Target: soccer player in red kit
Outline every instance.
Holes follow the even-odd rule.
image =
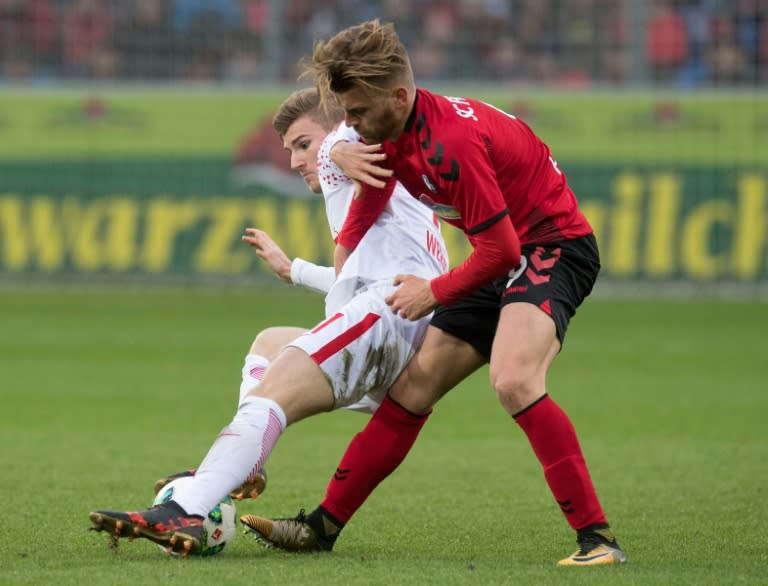
[[[394,283],[400,286],[386,299],[393,312],[406,319],[417,319],[435,310],[426,339],[388,394],[404,411],[398,419],[374,416],[364,430],[353,439],[340,465],[345,478],[332,480],[322,504],[306,518],[269,520],[255,528],[262,538],[287,549],[330,549],[339,531],[379,482],[395,469],[401,459],[387,456],[387,442],[398,441],[398,427],[408,425],[407,417],[427,413],[442,395],[486,362],[490,363],[490,381],[500,401],[526,435],[540,463],[551,492],[577,536],[578,551],[558,563],[574,567],[623,563],[626,559],[611,530],[596,493],[571,420],[547,393],[546,375],[563,342],[569,321],[592,288],[600,267],[594,234],[548,147],[519,119],[479,100],[436,95],[415,86],[408,56],[392,25],[374,20],[346,29],[327,42],[316,43],[311,68],[322,95],[334,94],[346,112],[346,120],[370,146],[361,148],[371,164],[344,163],[344,151],[354,147],[336,145],[337,163],[352,177],[381,188],[390,172],[377,169],[373,162],[382,160],[409,192],[447,222],[464,231],[474,248],[468,259],[448,273],[428,281],[413,275],[398,275]],[[385,191],[366,191],[353,205],[337,241],[339,262],[355,247],[386,203]],[[386,157],[375,154],[379,143]]]

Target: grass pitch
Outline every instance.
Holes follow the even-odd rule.
[[[137,508],[150,504],[152,483],[158,476],[198,463],[217,432],[230,419],[237,396],[242,358],[256,332],[272,324],[314,325],[322,314],[320,298],[290,290],[141,289],[71,289],[60,292],[38,289],[0,290],[0,417],[2,512],[0,519],[0,583],[5,584],[417,584],[703,584],[764,583],[768,575],[768,508],[765,503],[768,477],[768,368],[764,338],[768,304],[591,298],[573,322],[566,345],[550,376],[549,390],[573,418],[606,511],[630,560],[625,567],[590,570],[557,569],[554,562],[575,549],[573,537],[552,499],[523,434],[501,410],[488,386],[486,368],[449,394],[436,410],[404,465],[378,489],[347,527],[331,555],[296,555],[264,549],[241,535],[218,557],[183,561],[164,557],[150,541],[121,542],[118,552],[108,550],[106,535],[89,532],[88,512],[96,507]],[[349,439],[366,423],[365,415],[337,411],[302,422],[283,434],[268,464],[270,487],[258,501],[239,505],[238,511],[285,516],[316,505]]]

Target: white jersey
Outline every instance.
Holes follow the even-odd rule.
[[[394,314],[384,300],[394,291],[393,280],[397,274],[412,274],[431,280],[448,270],[448,258],[438,222],[432,212],[412,197],[398,183],[384,211],[350,256],[336,280],[332,267],[319,267],[300,259],[294,260],[291,273],[293,282],[326,291],[326,320],[288,344],[306,352],[318,365],[329,381],[337,407],[373,412],[424,339],[431,316],[412,321]],[[344,223],[354,192],[354,185],[329,158],[330,148],[339,140],[358,141],[355,131],[343,126],[325,139],[318,153],[318,174],[324,197],[331,235],[335,240]]]
[[[384,211],[363,238],[347,260],[326,298],[326,315],[330,315],[350,300],[361,288],[380,281],[390,284],[396,274],[411,274],[430,280],[447,271],[448,267],[448,256],[441,236],[439,224],[433,212],[410,195],[402,185],[398,182]],[[326,137],[318,152],[318,174],[325,201],[325,206],[332,237],[334,241],[341,230],[354,194],[354,184],[331,160],[329,154],[331,147],[340,140],[359,141],[359,136],[355,131],[343,124]]]

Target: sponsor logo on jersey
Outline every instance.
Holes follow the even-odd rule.
[[[429,195],[422,193],[418,198],[421,203],[432,209],[434,213],[442,219],[451,220],[457,220],[462,218],[458,210],[452,206],[435,202]]]

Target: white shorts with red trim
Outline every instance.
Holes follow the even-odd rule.
[[[395,288],[388,284],[370,287],[358,294],[336,313],[289,344],[306,352],[318,364],[330,383],[335,399],[335,408],[347,407],[351,409],[372,412],[376,409],[390,387],[423,341],[431,316],[427,316],[417,321],[406,320],[394,314],[384,300]]]

